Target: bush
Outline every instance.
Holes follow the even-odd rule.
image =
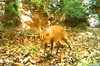
[[[39,6],[44,4],[44,0],[32,0],[32,2]]]
[[[20,4],[19,0],[14,0],[16,1],[10,1],[6,3],[6,8],[5,6],[6,11],[7,11],[12,14],[20,15],[21,10],[19,6],[19,2]]]
[[[20,24],[20,17],[19,17],[21,13],[21,9],[19,5],[20,3],[20,1],[18,0],[8,0],[4,2],[6,3],[5,6],[5,12],[3,16],[2,23],[4,27],[8,27],[19,26]]]
[[[73,18],[78,18],[79,19],[84,17],[87,9],[87,7],[83,5],[82,4],[81,0],[63,0],[63,5],[64,3],[63,8],[63,10],[66,15]]]

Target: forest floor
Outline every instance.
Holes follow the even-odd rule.
[[[44,55],[42,51],[41,53],[41,46],[40,48],[41,42],[41,41],[33,32],[28,30],[29,31],[15,30],[6,30],[0,31],[0,66],[100,66],[100,28],[90,28],[85,30],[78,28],[70,28],[70,27],[66,29],[68,33],[68,41],[70,42],[72,49],[71,51],[67,46],[67,44],[63,43],[63,45],[59,50],[57,54],[54,52],[56,52],[56,48],[54,48],[52,56],[48,50],[47,54]]]

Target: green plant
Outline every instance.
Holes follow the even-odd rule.
[[[30,0],[38,6],[44,5],[44,0]]]
[[[50,0],[48,3],[48,5],[44,5],[44,12],[49,13],[49,16],[53,16],[52,15],[54,16],[60,12],[60,7],[61,3],[60,5],[60,0],[54,1],[56,0]],[[46,8],[45,9],[45,7],[46,7]]]
[[[31,46],[31,48],[32,52],[33,52],[37,53],[38,51],[36,47],[35,46]]]
[[[21,52],[26,53],[30,53],[30,54],[34,53],[38,53],[38,51],[36,47],[31,45],[27,46],[23,46],[21,50]]]
[[[5,5],[7,6],[5,7],[6,11],[10,12],[12,14],[18,14],[19,15],[21,11],[20,7],[19,6],[19,2],[20,4],[19,0],[14,0],[16,1],[11,1]]]
[[[9,27],[14,27],[19,26],[20,22],[20,17],[19,17],[21,13],[20,2],[19,0],[8,0],[4,2],[6,3],[5,6],[5,11],[2,21],[3,26],[9,28],[7,27],[11,28]]]
[[[63,9],[62,9],[65,14],[70,17],[74,18],[78,18],[79,19],[84,17],[87,9],[87,7],[81,4],[83,3],[79,0],[63,0],[63,4],[65,5],[62,5]]]
[[[89,66],[89,60],[87,58],[83,58],[83,60],[82,58],[78,64],[78,66]]]

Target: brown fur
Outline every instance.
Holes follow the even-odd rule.
[[[42,44],[42,46],[45,50],[46,52],[46,44],[51,44],[51,52],[52,54],[53,46],[53,42],[55,42],[57,46],[60,42],[61,40],[62,42],[62,40],[66,42],[70,48],[69,42],[67,40],[67,33],[64,29],[64,28],[60,26],[54,25],[55,26],[50,26],[44,34],[44,40]]]

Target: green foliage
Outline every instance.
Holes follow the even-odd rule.
[[[33,52],[37,53],[38,51],[36,47],[35,46],[31,46],[31,48],[32,52]]]
[[[32,0],[32,2],[36,4],[38,6],[44,5],[44,0]]]
[[[16,1],[12,1],[7,4],[6,5],[6,10],[13,14],[18,14],[19,15],[21,10],[19,6],[19,2],[20,4],[19,0],[14,0]]]
[[[88,8],[83,5],[82,4],[80,0],[63,0],[64,5],[63,6],[63,10],[66,15],[73,18],[79,18],[79,19],[84,17],[85,15],[85,13],[87,9]]]
[[[12,20],[9,20],[7,21],[7,25],[11,26],[9,25],[14,25],[14,21]]]
[[[18,0],[8,0],[4,3],[6,3],[5,6],[5,13],[3,18],[2,23],[4,27],[14,27],[19,26],[20,22],[20,17],[19,16],[21,13],[21,9],[19,5],[20,5],[20,1]]]
[[[60,12],[60,7],[61,3],[60,5],[60,0],[54,1],[56,0],[50,0],[49,4],[46,9],[44,4],[44,12],[49,14],[49,16],[53,16],[53,17]]]
[[[89,66],[89,60],[86,58],[83,59],[82,58],[78,64],[78,66]]]
[[[15,3],[12,2],[10,3],[7,5],[6,4],[6,9],[10,12],[12,13],[16,13],[16,10],[13,5]]]
[[[28,45],[30,46],[23,46],[21,50],[21,52],[26,53],[30,53],[30,54],[34,53],[38,53],[38,51],[36,47],[34,46]]]

